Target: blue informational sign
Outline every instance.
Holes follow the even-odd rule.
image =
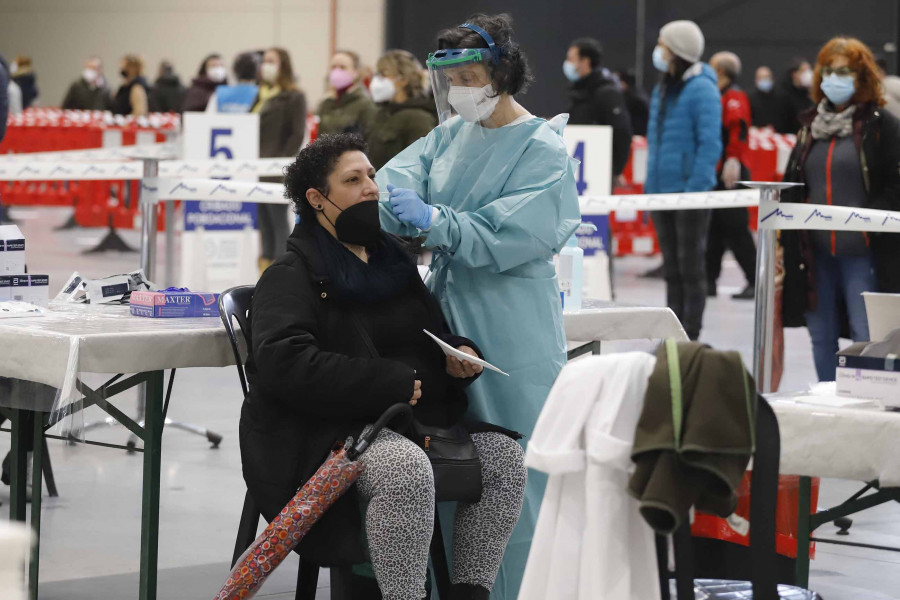
[[[257,228],[257,203],[246,203],[206,201],[186,201],[184,208],[184,225],[185,231],[194,231],[198,226],[208,231],[242,230],[248,227]],[[233,158],[233,153],[228,143],[234,132],[231,128],[215,128],[211,130],[209,154],[211,158],[221,157],[229,160]],[[222,193],[227,192],[227,178],[223,178],[222,184]]]
[[[212,201],[186,201],[184,208],[184,231],[193,231],[200,227],[207,231],[243,230],[247,227],[257,228],[257,203],[241,203],[225,201],[220,202]]]
[[[604,195],[611,193],[611,128],[607,126],[567,126],[563,135],[568,152],[578,163],[575,173],[577,192],[579,196]],[[579,247],[583,249],[585,256],[593,256],[599,252],[610,254],[610,232],[608,215],[582,215],[582,223],[595,225],[596,231],[589,227],[580,227],[576,233]]]
[[[215,92],[218,112],[225,113],[247,113],[251,110],[258,95],[258,86],[251,84],[239,84],[228,86],[218,86]]]
[[[580,227],[576,232],[579,247],[583,250],[585,256],[592,256],[598,252],[604,252],[609,254],[610,232],[608,215],[582,215],[582,223],[591,223],[596,227],[596,231],[592,231],[589,227]]]

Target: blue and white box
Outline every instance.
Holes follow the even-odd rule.
[[[0,301],[7,300],[12,300],[31,303],[38,306],[47,307],[49,303],[49,275],[29,274],[16,275],[0,275]]]
[[[0,274],[20,274],[25,272],[25,240],[23,235],[17,226],[13,225],[2,225],[0,228]]]

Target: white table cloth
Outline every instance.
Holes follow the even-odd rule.
[[[806,403],[813,394],[772,394],[768,398],[778,418],[781,441],[781,454],[780,473],[787,474],[835,478],[862,481],[879,480],[882,487],[900,487],[900,413],[876,408],[839,408]]]
[[[67,398],[74,388],[74,378],[81,373],[134,373],[186,367],[220,367],[234,364],[233,354],[224,328],[219,318],[189,318],[157,319],[132,316],[127,306],[55,305],[43,316],[0,320],[0,376],[28,380],[60,388],[62,397]]]
[[[588,300],[581,311],[567,311],[563,313],[567,341],[579,342],[675,338],[679,341],[689,341],[686,333],[672,310],[666,307],[634,306],[623,305],[610,302]]]

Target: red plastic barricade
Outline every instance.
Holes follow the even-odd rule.
[[[180,117],[176,114],[154,114],[140,118],[117,116],[105,111],[74,111],[43,108],[37,108],[9,117],[6,135],[0,147],[0,154],[65,151],[164,142],[180,128]],[[22,182],[0,182],[0,197],[6,205],[39,205],[74,206],[76,223],[86,227],[100,227],[113,225],[117,228],[135,228],[135,218],[139,212],[139,181],[26,181]],[[160,210],[160,230],[165,226]]]

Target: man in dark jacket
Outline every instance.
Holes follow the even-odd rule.
[[[637,86],[635,73],[633,69],[621,70],[616,72],[620,87],[622,89],[632,125],[633,135],[646,136],[649,117],[649,99],[645,92]]]
[[[8,90],[10,78],[6,66],[6,62],[0,55],[0,142],[1,144],[6,132],[9,105]],[[0,224],[3,224],[4,216],[2,202],[2,198],[0,198]]]
[[[111,106],[111,96],[105,79],[103,75],[101,60],[97,57],[91,57],[85,62],[81,77],[71,84],[62,103],[62,109],[75,110],[108,110]]]
[[[710,64],[716,71],[719,89],[722,95],[722,134],[723,152],[718,169],[717,190],[734,189],[738,180],[750,180],[749,172],[743,162],[748,150],[748,133],[751,119],[749,98],[734,82],[740,74],[741,64],[739,58],[732,52],[720,52],[711,57]],[[755,286],[756,249],[749,227],[747,209],[742,207],[714,209],[710,226],[706,257],[707,295],[716,296],[716,282],[721,272],[721,264],[726,248],[731,249],[744,274],[747,284],[743,291],[731,297],[738,299],[754,299]]]
[[[181,112],[184,102],[186,90],[175,71],[170,61],[161,61],[158,76],[150,91],[148,100],[150,112]]]
[[[755,88],[749,95],[751,105],[752,123],[753,127],[774,127],[778,116],[778,104],[774,89],[774,76],[769,66],[760,66],[757,70],[755,76]]]
[[[36,84],[36,75],[34,72],[32,62],[30,57],[19,55],[13,62],[10,70],[12,78],[22,91],[22,105],[23,109],[29,108],[33,103],[39,94],[39,91]]]
[[[6,61],[0,56],[0,142],[1,144],[6,132],[9,105],[8,90],[10,79]]]
[[[799,115],[814,105],[810,97],[810,90],[813,74],[810,63],[801,58],[795,58],[789,64],[785,78],[776,94],[778,101],[778,117],[775,123],[776,132],[783,134],[796,134],[801,126]]]
[[[581,38],[573,41],[570,45],[563,68],[565,76],[572,82],[569,97],[569,125],[610,125],[613,129],[613,150],[612,171],[613,177],[621,174],[627,164],[630,152],[632,132],[631,122],[623,94],[611,72],[601,66],[602,48],[597,40],[590,38]]]

